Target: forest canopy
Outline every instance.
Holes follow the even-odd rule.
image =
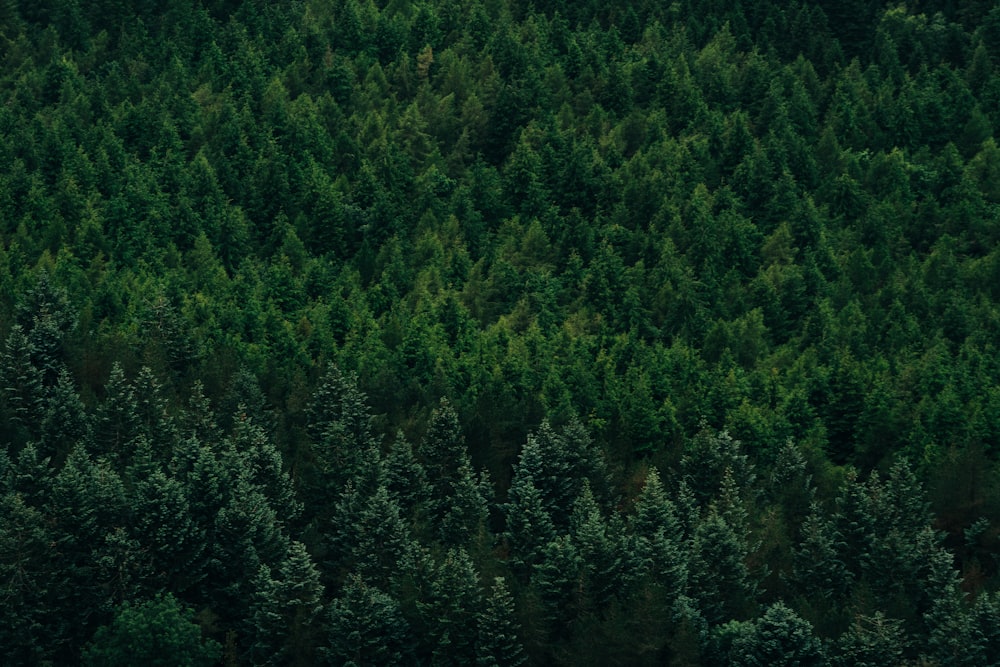
[[[739,665],[1000,664],[1000,147],[1000,9],[988,1],[588,2],[497,0],[144,1],[0,0],[0,661],[13,664],[130,664],[139,643],[170,664]]]

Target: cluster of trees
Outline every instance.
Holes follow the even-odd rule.
[[[997,662],[1000,479],[1000,308],[1000,10],[988,2],[606,3],[186,0],[136,3],[0,2],[0,162],[0,410],[0,644],[9,661],[113,663],[136,637],[158,636],[192,662],[575,664],[778,664],[778,654],[803,663],[882,664],[918,659],[945,664]]]

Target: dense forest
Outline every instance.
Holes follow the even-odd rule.
[[[34,665],[734,665],[1000,665],[1000,7],[984,0],[625,1],[505,0],[166,0],[0,0],[0,663]]]

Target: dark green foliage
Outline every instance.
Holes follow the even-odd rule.
[[[390,596],[364,583],[360,576],[352,575],[346,580],[342,594],[330,603],[327,614],[327,639],[321,646],[319,653],[326,664],[333,665],[355,664],[359,667],[401,663],[409,656],[411,641],[410,630],[397,601]]]
[[[825,654],[821,642],[813,633],[811,625],[783,603],[779,602],[770,606],[760,618],[750,623],[748,631],[742,632],[733,642],[732,650],[733,654],[732,664],[759,667],[770,665],[794,666],[799,667],[826,665]]]
[[[97,666],[109,666],[141,664],[186,667],[214,665],[221,655],[221,646],[211,639],[203,640],[192,611],[182,606],[173,596],[168,594],[143,603],[134,604],[127,602],[118,608],[110,625],[100,628],[83,652],[83,664]]]
[[[476,667],[520,667],[528,661],[519,636],[520,632],[514,615],[514,599],[508,589],[504,579],[496,576],[478,620],[479,633],[476,645]]]
[[[261,566],[255,581],[256,589],[251,610],[254,640],[252,650],[256,664],[314,665],[314,651],[318,640],[317,617],[322,608],[320,599],[323,591],[319,573],[301,542],[291,542],[287,556],[273,574],[267,566]]]
[[[900,621],[885,617],[880,611],[871,617],[858,616],[852,623],[850,629],[840,637],[835,653],[831,661],[836,665],[866,667],[876,667],[881,665],[898,664],[902,662],[907,643]]]
[[[131,619],[175,598],[194,606],[218,662],[402,664],[807,664],[821,659],[817,636],[834,664],[996,663],[1000,394],[1000,199],[996,124],[1000,121],[1000,12],[989,2],[576,2],[244,2],[0,1],[0,337],[0,663],[78,664],[98,627],[110,643],[115,613]]]

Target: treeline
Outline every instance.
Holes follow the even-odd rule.
[[[837,3],[203,2],[1,2],[0,124],[0,437],[6,450],[0,560],[13,660],[76,662],[89,641],[97,665],[114,637],[152,617],[197,623],[228,662],[265,661],[281,648],[298,661],[471,660],[503,635],[509,662],[660,661],[738,663],[784,626],[809,654],[860,664],[863,642],[894,637],[873,665],[920,657],[948,664],[955,638],[968,639],[971,665],[989,660],[999,533],[996,436],[1000,431],[1000,154],[995,135],[1000,107],[1000,10],[987,3]],[[376,657],[336,653],[350,618],[392,625],[369,631],[397,642]]]

